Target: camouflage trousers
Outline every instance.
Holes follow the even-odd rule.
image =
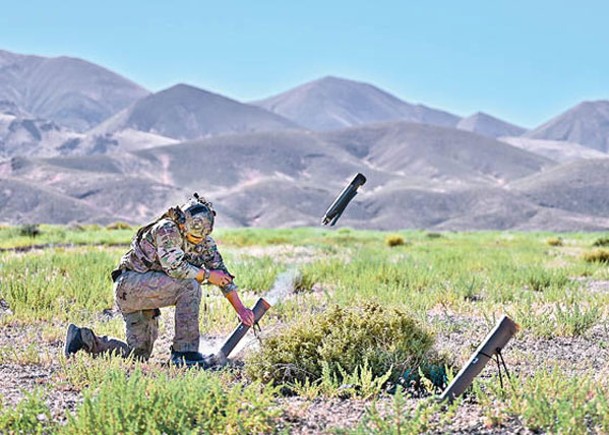
[[[126,271],[121,274],[115,283],[114,287],[115,299],[125,321],[127,343],[108,337],[98,337],[94,335],[88,339],[92,342],[91,353],[96,354],[113,352],[123,356],[131,355],[148,360],[152,352],[154,343],[158,337],[158,318],[160,314],[159,308],[170,306],[175,306],[175,333],[173,341],[173,350],[181,352],[192,351],[198,351],[200,334],[199,329],[199,312],[202,292],[199,283],[195,280],[182,280],[173,278],[162,272],[156,272],[152,271],[144,273]]]

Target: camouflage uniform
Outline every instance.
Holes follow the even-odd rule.
[[[195,245],[189,242],[179,229],[177,224],[169,218],[162,218],[140,229],[132,242],[131,248],[122,258],[117,271],[121,272],[114,284],[115,300],[123,315],[126,325],[127,344],[118,340],[105,337],[82,337],[85,342],[90,341],[89,348],[93,354],[108,352],[115,352],[124,356],[132,353],[136,356],[146,359],[150,357],[154,343],[158,336],[158,319],[160,307],[175,306],[175,333],[172,350],[180,352],[197,351],[199,344],[199,311],[202,294],[200,284],[194,279],[201,269],[221,270],[229,274],[214,240],[210,236],[206,236],[201,243]],[[232,283],[221,289],[224,294],[236,289],[236,285]]]

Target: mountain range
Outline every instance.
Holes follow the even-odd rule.
[[[609,228],[609,204],[603,195],[608,187],[609,101],[584,102],[530,131],[480,111],[466,118],[435,108],[407,102],[371,84],[328,76],[265,99],[247,103],[183,83],[155,93],[90,62],[67,57],[47,58],[0,51],[0,222],[14,223],[127,222],[144,223],[197,190],[216,203],[219,225],[263,227],[317,225],[326,208],[354,174],[362,171],[369,180],[339,222],[341,226],[382,229],[421,228],[444,230],[500,229],[601,230]]]

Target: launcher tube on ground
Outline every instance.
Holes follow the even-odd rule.
[[[494,328],[485,338],[468,361],[441,395],[440,401],[451,401],[463,393],[472,383],[474,379],[482,370],[489,360],[500,352],[515,333],[519,330],[519,326],[509,318],[504,315],[498,322]]]

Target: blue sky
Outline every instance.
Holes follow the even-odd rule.
[[[48,56],[65,55],[83,58],[107,67],[155,92],[182,81],[242,101],[263,98],[322,76],[333,75],[371,83],[411,103],[421,103],[465,116],[480,110],[525,127],[534,127],[583,100],[609,99],[609,1],[476,1],[285,1],[116,1],[92,2],[67,0],[55,2],[33,1],[0,2],[0,48],[15,52]]]

